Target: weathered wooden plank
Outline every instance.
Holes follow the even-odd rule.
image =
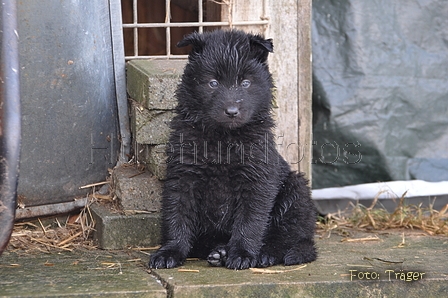
[[[230,5],[221,5],[221,20],[227,20],[231,22],[253,20],[269,20],[269,24],[265,26],[240,26],[236,28],[255,33],[264,33],[266,37],[273,38],[274,44],[274,54],[270,56],[269,61],[270,69],[273,74],[276,87],[276,107],[274,111],[277,123],[275,132],[279,151],[291,165],[294,170],[299,170],[306,173],[307,178],[311,179],[311,161],[312,155],[311,144],[312,140],[311,81],[311,42],[310,38],[311,10],[311,0],[268,0],[264,1],[256,0],[228,0],[221,3],[230,3]]]
[[[311,166],[312,154],[312,59],[311,36],[311,0],[297,0],[298,2],[297,16],[298,24],[298,106],[299,128],[299,133],[298,137],[300,146],[299,159],[300,159],[299,168],[302,171],[306,173],[307,177],[311,182],[312,170]]]

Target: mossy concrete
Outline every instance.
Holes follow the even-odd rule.
[[[134,152],[136,161],[145,165],[148,170],[161,180],[165,177],[166,164],[165,163],[166,156],[165,152],[160,152],[159,147],[164,146],[168,143],[170,132],[170,123],[175,114],[174,110],[177,105],[177,100],[175,96],[176,89],[181,81],[181,77],[187,60],[132,60],[127,65],[127,89],[130,97],[131,124]]]
[[[141,256],[135,254],[131,251],[124,251],[118,252],[95,250],[78,250],[71,252],[59,252],[35,254],[15,253],[6,251],[0,258],[0,297],[167,297],[166,291],[156,279],[144,269],[144,261]]]
[[[378,235],[379,241],[341,242],[342,237],[334,235],[329,238],[325,235],[316,241],[320,252],[318,260],[301,269],[296,270],[299,266],[286,267],[276,266],[266,269],[276,271],[276,273],[256,274],[249,270],[241,271],[209,267],[205,261],[187,261],[181,269],[153,270],[154,274],[165,284],[174,297],[334,297],[448,297],[448,274],[447,257],[448,238],[442,238],[419,235],[405,235],[405,245],[401,244],[403,239],[401,233],[385,234]],[[373,235],[358,234],[355,239]],[[406,276],[408,272],[418,272],[418,275]]]
[[[319,252],[319,258],[305,267],[295,266],[276,266],[268,268],[265,274],[256,274],[249,270],[240,271],[211,267],[203,260],[188,260],[181,268],[158,270],[148,270],[146,266],[149,259],[148,254],[128,249],[120,251],[103,251],[99,250],[29,254],[6,251],[0,258],[0,297],[64,297],[84,296],[139,297],[329,297],[448,297],[448,238],[430,236],[408,231],[400,232],[379,233],[376,240],[348,242],[340,235],[321,234],[316,240]],[[351,233],[350,240],[375,236],[374,234]]]
[[[166,178],[167,160],[167,156],[166,152],[167,144],[150,145],[142,144],[136,144],[135,154],[135,158],[140,164],[145,165],[146,169],[148,169],[150,173],[156,177],[160,180],[164,180]]]
[[[99,204],[95,204],[90,207],[95,223],[95,230],[93,236],[101,249],[123,249],[129,247],[152,247],[158,245],[160,240],[160,218],[159,213],[141,213],[126,215],[114,212],[108,208]]]
[[[135,142],[139,144],[150,144],[154,145],[159,144],[164,144],[168,142],[170,131],[170,122],[174,116],[174,112],[169,110],[149,110],[133,102],[131,103],[131,127]]]
[[[134,166],[125,164],[121,166],[115,167],[112,174],[112,178],[115,194],[118,198],[122,206],[125,211],[160,211],[161,205],[162,183],[158,178],[147,171],[141,172]]]
[[[181,76],[187,60],[132,60],[127,65],[127,89],[130,97],[138,102],[148,109],[163,110],[171,110],[175,108],[177,104],[175,93],[177,87],[180,82]]]

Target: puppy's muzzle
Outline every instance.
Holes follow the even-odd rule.
[[[234,106],[231,106],[227,108],[226,107],[225,111],[224,111],[227,116],[231,118],[235,118],[240,112],[238,107]]]

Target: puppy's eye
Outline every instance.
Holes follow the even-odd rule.
[[[248,80],[246,79],[241,82],[241,86],[244,88],[248,88],[251,84],[252,83]]]
[[[213,79],[214,80],[212,80],[209,82],[209,86],[214,89],[218,87],[219,84],[218,81]]]

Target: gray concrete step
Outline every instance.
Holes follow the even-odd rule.
[[[356,232],[350,237],[355,241],[340,241],[345,238],[334,234],[329,237],[326,233],[316,240],[319,251],[319,259],[303,268],[299,266],[274,266],[261,273],[255,273],[251,270],[237,271],[221,268],[209,267],[205,261],[189,260],[180,268],[165,270],[147,270],[146,265],[149,258],[147,254],[129,250],[113,251],[91,250],[45,254],[28,254],[6,251],[0,258],[0,297],[74,297],[78,296],[141,297],[394,297],[448,297],[448,238],[422,235],[422,233],[405,231],[404,236],[401,232],[386,232],[375,235]],[[358,239],[371,237],[370,240],[356,241]]]
[[[166,291],[157,280],[143,268],[143,262],[138,255],[123,251],[118,252],[95,250],[80,250],[72,252],[56,252],[49,254],[25,254],[6,251],[0,258],[0,297],[114,297],[167,297]]]

